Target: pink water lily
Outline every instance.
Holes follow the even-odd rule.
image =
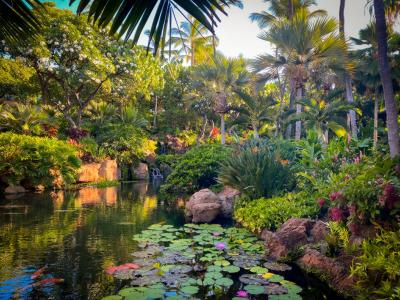
[[[236,296],[238,297],[245,298],[249,295],[248,294],[247,292],[243,290],[238,290],[240,291],[237,291]]]
[[[222,242],[219,242],[215,244],[216,249],[221,251],[225,249],[226,249],[226,244]]]
[[[213,232],[213,236],[216,237],[220,236],[222,234],[219,232]]]

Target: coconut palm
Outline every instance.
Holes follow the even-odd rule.
[[[311,70],[322,65],[328,68],[339,70],[344,70],[347,44],[337,33],[337,24],[334,18],[326,17],[312,17],[306,9],[300,9],[295,14],[292,20],[282,19],[278,19],[271,25],[269,30],[259,35],[260,38],[275,45],[279,52],[277,58],[271,55],[265,54],[257,57],[252,63],[254,71],[260,74],[266,74],[270,71],[271,67],[280,69],[288,79],[291,93],[296,95],[297,100],[304,98],[304,88],[309,79]],[[301,123],[299,120],[296,124],[296,131],[295,138],[300,140],[301,132]],[[301,111],[301,104],[297,104],[296,108],[298,115]]]
[[[250,92],[243,89],[235,89],[235,92],[239,97],[242,101],[241,105],[232,109],[240,112],[240,116],[239,120],[243,121],[251,126],[254,132],[254,138],[259,140],[259,129],[262,122],[267,121],[271,121],[274,119],[272,114],[273,108],[277,103],[271,95],[265,95],[264,93],[253,90]]]
[[[329,131],[333,131],[337,136],[344,136],[346,133],[346,117],[347,111],[354,107],[351,105],[343,102],[341,98],[343,91],[338,90],[330,92],[321,99],[309,98],[296,101],[303,106],[304,110],[300,113],[295,115],[291,121],[302,120],[307,130],[314,130],[320,139],[326,144],[328,143],[328,135]]]
[[[177,51],[179,53],[183,56],[185,60],[191,64],[192,66],[208,59],[212,56],[213,47],[214,39],[212,33],[203,25],[198,21],[194,19],[189,17],[187,21],[182,22],[179,28],[173,28],[171,32],[173,36],[171,38],[167,43],[167,44],[171,43]]]
[[[248,82],[248,78],[243,59],[230,59],[226,58],[221,55],[217,55],[212,64],[204,64],[196,66],[193,74],[195,81],[195,86],[206,93],[211,95],[214,103],[214,111],[220,115],[221,125],[221,143],[225,145],[225,116],[232,108],[229,102],[235,96],[234,89]]]
[[[376,25],[376,31],[378,54],[378,58],[380,77],[382,82],[386,113],[387,118],[388,140],[390,151],[390,155],[393,157],[400,155],[400,144],[398,118],[398,109],[396,101],[395,101],[393,85],[391,77],[391,70],[388,58],[388,37],[385,10],[385,6],[383,0],[374,0],[373,3]]]

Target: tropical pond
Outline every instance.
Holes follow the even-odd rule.
[[[75,191],[59,191],[0,198],[0,299],[103,299],[189,299],[307,299],[340,299],[337,295],[312,277],[306,276],[294,267],[263,260],[263,246],[261,241],[247,231],[223,221],[219,224],[211,225],[185,224],[182,199],[166,201],[157,196],[157,187],[147,183],[121,183],[120,187],[96,188],[88,187]]]

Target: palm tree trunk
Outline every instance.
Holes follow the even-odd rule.
[[[200,141],[202,141],[205,135],[205,132],[208,121],[207,115],[205,114],[203,114],[202,118],[202,122],[201,131],[197,138],[197,144],[200,144]]]
[[[223,144],[224,146],[225,142],[225,125],[224,114],[221,114],[221,125],[220,123],[221,129],[221,144]]]
[[[295,128],[295,140],[300,140],[301,136],[301,121],[299,120],[300,121],[296,121]],[[301,100],[303,97],[303,90],[302,86],[301,86],[297,88],[296,100]],[[301,104],[296,104],[296,114],[298,115],[301,113],[302,109],[302,108]]]
[[[295,83],[294,79],[290,79],[289,86],[290,97],[289,102],[289,110],[293,110],[294,109],[295,101]],[[288,124],[286,131],[286,139],[290,139],[292,135],[292,125],[290,124]]]
[[[391,157],[399,156],[400,152],[399,127],[397,120],[398,118],[398,109],[395,101],[390,67],[388,62],[387,47],[388,49],[387,40],[387,30],[383,0],[374,0],[374,6],[376,25],[376,32],[378,48],[378,60],[380,76],[383,88],[387,121],[388,135],[388,139]]]
[[[376,149],[378,141],[378,122],[379,104],[379,99],[377,91],[375,94],[374,105],[374,118],[373,137],[373,147]]]
[[[347,0],[340,0],[339,17],[339,31],[342,39],[345,40],[345,18],[344,14],[345,6],[345,1]],[[352,104],[354,101],[352,89],[352,85],[351,78],[347,71],[345,70],[344,78],[345,82],[346,96],[347,101]],[[354,110],[349,110],[350,123],[350,127],[352,135],[352,137],[356,139],[357,137],[357,130],[356,115]]]
[[[156,94],[155,99],[154,115],[153,123],[153,127],[156,128],[157,126],[157,121],[158,105],[158,98]]]

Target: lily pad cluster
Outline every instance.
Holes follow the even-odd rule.
[[[277,300],[294,299],[300,299],[301,288],[292,282],[286,280],[280,275],[271,272],[268,266],[279,271],[287,267],[263,261],[264,249],[263,242],[246,230],[241,228],[224,228],[219,225],[198,224],[187,224],[180,228],[176,228],[170,225],[155,224],[133,237],[138,244],[138,251],[132,253],[132,264],[139,265],[138,269],[118,269],[111,275],[121,280],[126,287],[116,295],[107,296],[102,300],[125,299],[166,299],[170,300],[185,299],[208,299],[223,295],[232,295],[231,299],[273,299]]]

